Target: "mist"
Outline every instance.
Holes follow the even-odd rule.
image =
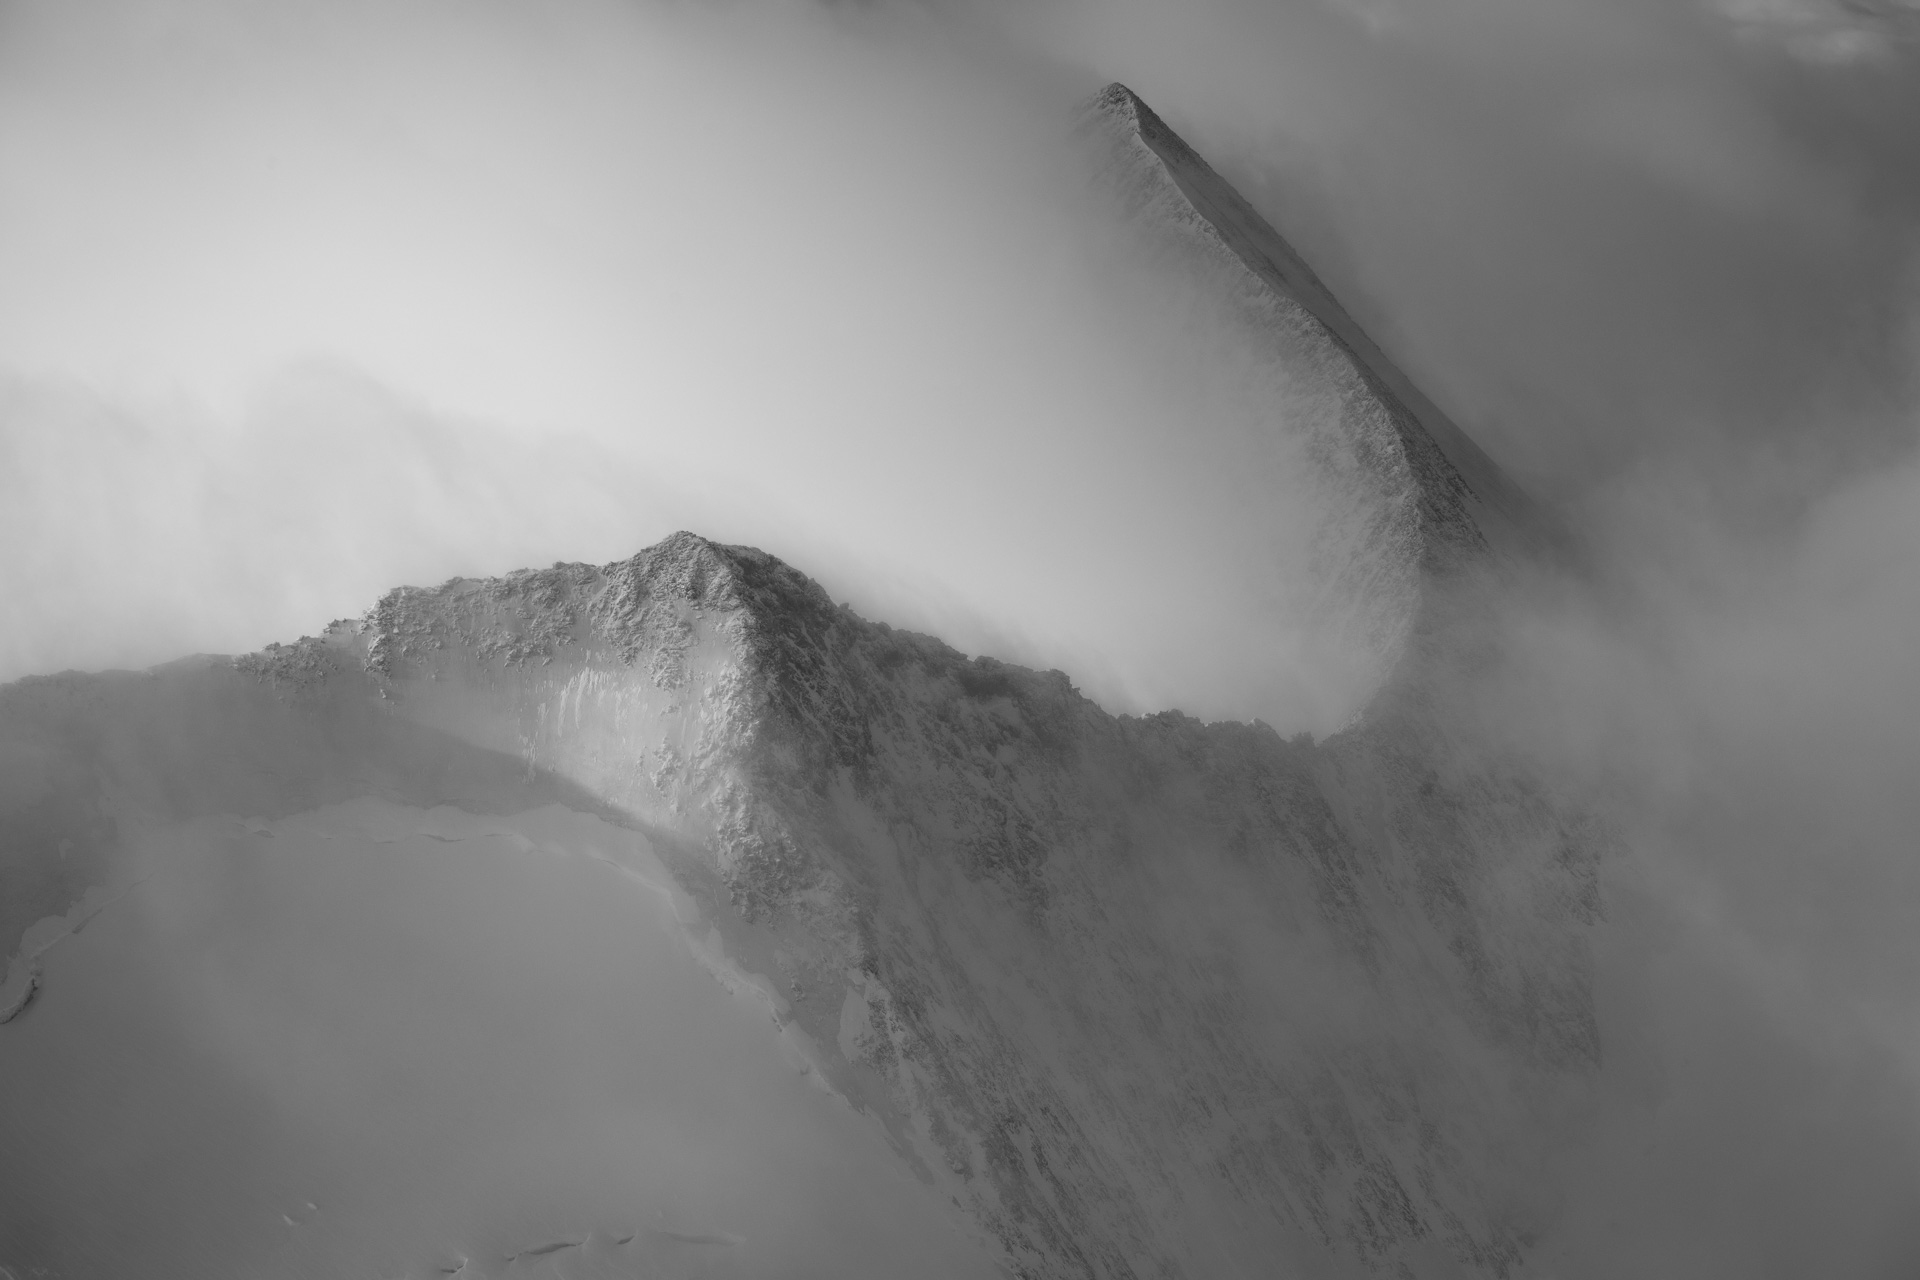
[[[1516,600],[1513,654],[1486,694],[1489,720],[1621,828],[1598,951],[1606,1141],[1567,1157],[1564,1222],[1533,1263],[1536,1275],[1909,1275],[1920,1262],[1909,1189],[1920,1166],[1920,866],[1913,857],[1920,755],[1920,481],[1914,462],[1920,190],[1920,34],[1902,6],[1603,3],[1598,0],[1156,4],[1096,3],[505,7],[9,6],[0,17],[0,379],[0,589],[25,602],[0,630],[0,676],[246,649],[361,611],[387,585],[629,553],[678,527],[774,550],[867,614],[1030,665],[1062,668],[1103,705],[1332,731],[1354,707],[1322,695],[1281,589],[1293,519],[1245,369],[1101,219],[1065,137],[1075,103],[1111,78],[1135,88],[1286,233],[1387,351],[1507,468],[1569,514],[1592,570]]]
[[[1091,76],[1041,77],[925,14],[848,16],[777,6],[714,11],[578,4],[546,12],[427,7],[296,16],[250,7],[84,18],[27,8],[11,15],[11,152],[27,193],[12,212],[5,348],[11,540],[34,549],[6,569],[42,606],[9,626],[3,663],[13,676],[59,663],[157,662],[179,645],[227,652],[363,610],[385,586],[564,560],[612,560],[684,526],[716,539],[773,546],[865,612],[1041,667],[1065,667],[1110,705],[1333,725],[1352,709],[1323,703],[1293,652],[1284,553],[1301,521],[1273,447],[1272,410],[1232,343],[1211,341],[1167,277],[1130,255],[1068,135]],[[195,592],[153,592],[149,580],[182,571]],[[1222,620],[1196,631],[1186,611]]]
[[[725,991],[682,930],[698,914],[642,838],[553,804],[500,821],[370,801],[320,807],[282,824],[219,818],[143,829],[120,852],[135,883],[51,957],[74,998],[26,1032],[0,1070],[9,1095],[36,1099],[0,1179],[0,1234],[12,1263],[44,1258],[70,1274],[111,1274],[133,1257],[161,1276],[247,1271],[283,1276],[495,1274],[698,1275],[995,1274],[951,1215],[914,1180],[879,1133],[804,1074],[754,998]]]

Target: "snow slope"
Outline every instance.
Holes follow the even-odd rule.
[[[1097,179],[1138,229],[1143,245],[1188,296],[1194,322],[1244,342],[1262,361],[1271,443],[1303,477],[1283,498],[1312,505],[1304,525],[1311,564],[1301,603],[1323,637],[1315,667],[1346,686],[1341,703],[1363,708],[1428,636],[1478,612],[1487,581],[1567,554],[1564,531],[1386,357],[1281,235],[1128,88],[1113,83],[1085,109],[1078,129],[1098,160]]]
[[[811,1081],[756,990],[688,934],[696,916],[639,835],[555,804],[500,818],[364,798],[275,819],[216,814],[169,821],[123,815],[125,888],[93,919],[46,954],[47,998],[9,1029],[0,1067],[8,1158],[0,1168],[0,1255],[17,1275],[288,1276],[930,1276],[978,1280],[998,1274],[958,1218],[897,1162],[881,1133]]]

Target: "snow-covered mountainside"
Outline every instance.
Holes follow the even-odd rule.
[[[1,903],[9,945],[32,920],[66,914],[89,885],[154,896],[124,852],[138,833],[201,831],[221,816],[274,827],[364,802],[514,818],[554,807],[640,840],[687,901],[680,919],[713,974],[761,1002],[810,1076],[864,1117],[936,1205],[958,1206],[984,1259],[1019,1276],[1505,1275],[1555,1210],[1535,1176],[1600,1055],[1584,938],[1598,911],[1598,837],[1478,731],[1457,681],[1492,645],[1485,605],[1536,519],[1480,453],[1410,389],[1271,230],[1131,94],[1116,85],[1095,104],[1087,127],[1119,156],[1111,172],[1149,232],[1191,255],[1298,373],[1332,498],[1324,564],[1329,593],[1376,664],[1376,696],[1349,729],[1317,743],[1256,725],[1106,714],[1059,672],[1025,671],[857,616],[776,557],[682,533],[614,565],[569,565],[389,593],[364,618],[240,659],[195,659],[147,673],[34,678],[0,690]],[[63,999],[57,942],[90,911],[133,910],[105,894],[40,930],[14,981],[39,990],[0,1034],[0,1123],[17,1137],[30,1107],[5,1045]],[[13,1180],[0,1190],[32,1201],[34,1222],[0,1221],[0,1264],[59,1265],[57,1203]],[[560,1246],[497,1266],[576,1265]]]
[[[1270,436],[1307,477],[1286,498],[1310,504],[1311,579],[1303,603],[1329,641],[1320,669],[1342,668],[1351,705],[1360,706],[1403,666],[1409,646],[1477,610],[1463,601],[1486,589],[1485,576],[1560,554],[1561,537],[1551,519],[1385,356],[1281,235],[1131,90],[1113,83],[1086,107],[1078,129],[1098,158],[1097,177],[1139,230],[1145,246],[1214,329],[1240,338],[1265,366]]]

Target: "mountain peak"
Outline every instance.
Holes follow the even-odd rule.
[[[1082,117],[1117,125],[1139,139],[1190,208],[1263,286],[1306,311],[1345,352],[1393,417],[1396,430],[1438,518],[1457,521],[1459,507],[1483,535],[1513,550],[1538,555],[1540,538],[1550,536],[1551,519],[1461,428],[1408,378],[1350,314],[1292,245],[1224,178],[1129,86],[1113,81],[1091,100]]]
[[[1566,542],[1554,518],[1511,480],[1376,344],[1295,249],[1244,197],[1128,86],[1114,81],[1083,107],[1079,133],[1100,153],[1101,178],[1141,237],[1149,257],[1207,291],[1215,322],[1230,328],[1267,359],[1278,384],[1292,389],[1305,413],[1275,403],[1270,435],[1314,511],[1315,625],[1338,660],[1356,715],[1408,670],[1482,643],[1485,637],[1458,634],[1484,615],[1487,592],[1521,566],[1560,556]]]

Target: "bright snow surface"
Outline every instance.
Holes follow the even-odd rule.
[[[0,1049],[0,1182],[6,1260],[65,1276],[987,1277],[999,1274],[938,1193],[915,1180],[874,1123],[813,1082],[794,1038],[775,1023],[771,999],[706,945],[703,924],[639,835],[555,806],[503,818],[360,799],[269,822],[224,815],[127,833],[127,862],[106,905],[42,953],[45,985]]]

